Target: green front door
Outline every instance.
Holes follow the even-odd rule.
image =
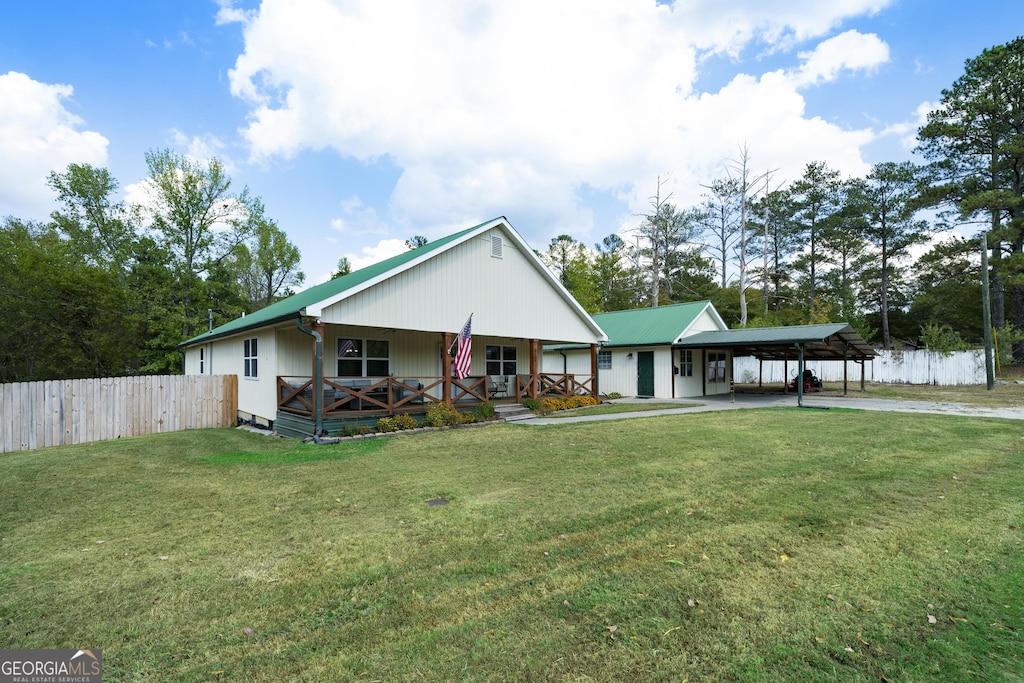
[[[637,390],[637,396],[654,397],[654,352],[637,352],[637,369],[638,373]]]

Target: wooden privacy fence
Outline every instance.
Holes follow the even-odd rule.
[[[973,385],[986,383],[986,375],[984,350],[972,350],[947,354],[925,350],[908,351],[880,351],[879,356],[865,363],[865,378],[867,382],[886,383],[946,385]],[[765,361],[762,368],[757,359],[752,357],[736,357],[734,361],[734,377],[737,382],[757,383],[760,370],[763,383],[782,383],[795,376],[797,364],[795,360],[790,361],[787,369],[782,361]],[[843,361],[807,361],[806,366],[825,382],[838,382],[843,380]],[[859,382],[861,377],[861,365],[848,360],[847,376],[850,383]]]
[[[0,453],[190,429],[234,426],[237,421],[237,375],[202,376],[161,375],[31,382],[0,385]]]

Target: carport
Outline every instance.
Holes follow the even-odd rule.
[[[766,360],[797,361],[797,377],[803,377],[805,360],[834,361],[843,361],[843,392],[845,396],[848,390],[847,361],[855,361],[861,366],[861,388],[864,389],[865,375],[864,363],[877,355],[873,348],[848,324],[842,323],[782,327],[774,328],[752,328],[701,332],[684,338],[673,344],[673,348],[684,349],[729,349],[733,358],[737,356],[754,356],[762,363]],[[803,406],[803,382],[797,382],[798,405]]]

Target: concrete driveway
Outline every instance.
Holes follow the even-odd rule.
[[[653,402],[658,403],[679,403],[681,408],[587,416],[554,418],[537,418],[521,421],[520,424],[538,425],[622,419],[638,417],[695,413],[711,411],[777,407],[797,407],[797,395],[761,394],[744,394],[737,394],[734,402],[728,395],[708,397],[697,399],[644,399],[628,398],[616,399],[613,403],[620,404]],[[816,394],[804,395],[803,404],[806,409],[846,408],[864,410],[939,414],[1024,420],[1024,408],[986,408],[970,406],[965,404],[928,401],[908,401],[862,398],[852,394],[846,397]]]

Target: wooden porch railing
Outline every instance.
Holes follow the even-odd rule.
[[[542,373],[534,376],[528,375],[516,375],[516,400],[520,401],[527,397],[534,397],[539,399],[551,397],[567,397],[582,394],[596,396],[594,375],[558,374],[548,374]]]
[[[398,378],[394,377],[324,377],[324,396],[323,417],[328,418],[382,415],[389,415],[402,412],[424,412],[428,404],[443,402],[443,377]],[[515,397],[517,401],[534,394],[538,398],[593,393],[594,377],[590,375],[539,374],[535,376],[518,374],[515,378]],[[309,377],[279,376],[277,380],[278,411],[311,418],[314,414],[313,379]],[[471,406],[486,402],[493,393],[487,375],[451,381],[451,403]]]

